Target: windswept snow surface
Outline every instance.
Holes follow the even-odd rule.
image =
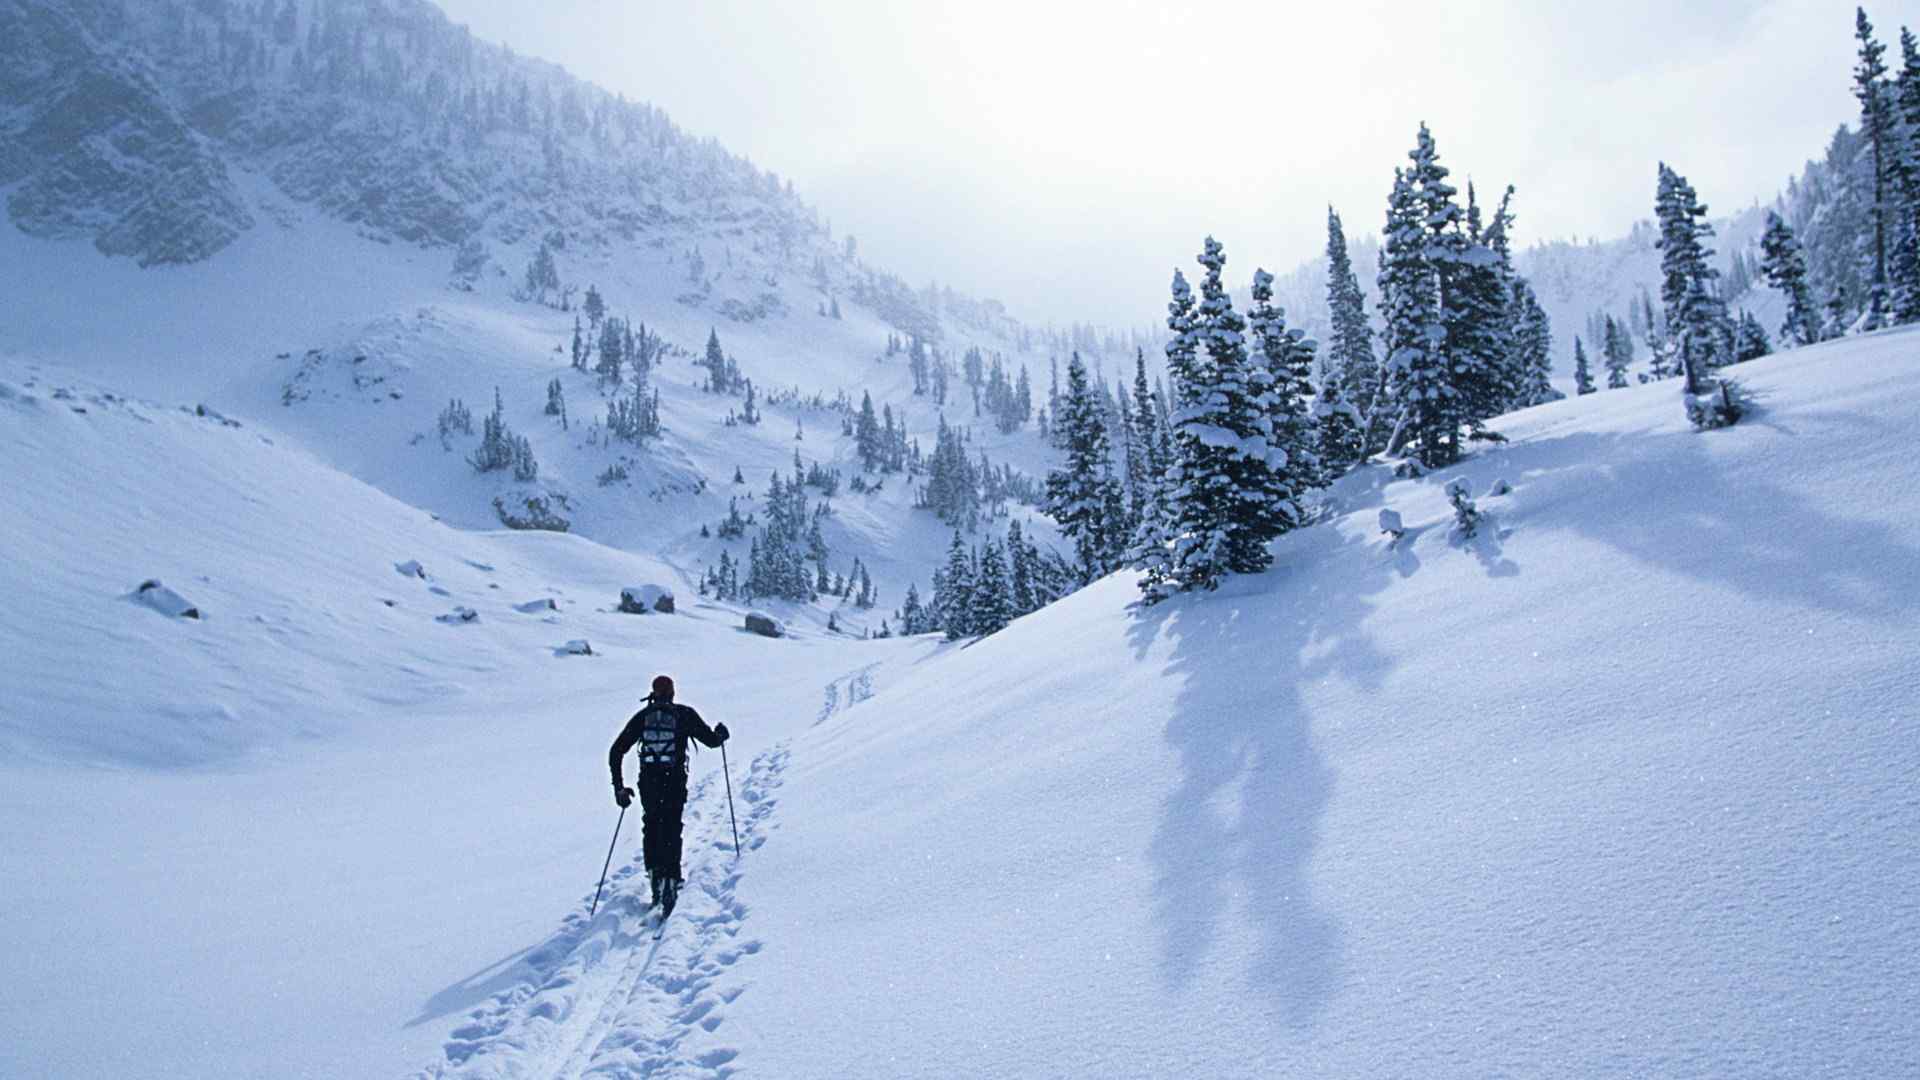
[[[1912,696],[1920,647],[1920,493],[1909,443],[1920,426],[1920,334],[1896,333],[1816,347],[1737,368],[1762,407],[1735,429],[1690,432],[1673,384],[1606,392],[1505,417],[1510,444],[1418,481],[1364,470],[1333,490],[1329,520],[1278,542],[1273,572],[1141,611],[1123,574],[973,645],[746,635],[737,610],[692,603],[673,616],[617,615],[618,588],[671,569],[579,537],[456,530],[258,428],[116,397],[58,370],[0,366],[0,448],[30,482],[2,485],[0,759],[0,944],[16,976],[0,981],[0,1076],[585,1076],[1897,1076],[1919,1072],[1920,748]],[[715,754],[696,759],[683,904],[656,943],[639,905],[638,832],[627,820],[600,911],[586,915],[611,825],[604,747],[653,672],[674,673],[685,700],[739,733],[729,752],[739,854]],[[148,577],[181,589],[207,617],[169,620],[127,598]],[[1444,486],[1465,477],[1484,517],[1475,541],[1452,542]],[[1403,537],[1380,535],[1381,510],[1401,515]],[[433,621],[458,605],[479,615],[462,626]]]
[[[748,1065],[768,1076],[1888,1076],[1920,1074],[1920,783],[1920,481],[1909,442],[1920,426],[1920,334],[1900,333],[1806,350],[1737,369],[1762,399],[1761,413],[1727,432],[1692,433],[1672,383],[1559,403],[1506,418],[1511,445],[1415,482],[1366,471],[1339,486],[1334,520],[1281,541],[1272,573],[1135,613],[1125,577],[1104,582],[951,657],[924,665],[794,742],[775,834],[737,888],[766,946],[729,1017]],[[1443,487],[1461,475],[1480,493],[1504,476],[1513,493],[1481,500],[1481,540],[1455,547]],[[1390,548],[1377,528],[1383,506],[1403,514],[1408,533]]]

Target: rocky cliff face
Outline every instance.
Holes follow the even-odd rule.
[[[36,237],[89,237],[101,251],[151,265],[206,260],[261,221],[290,222],[289,206],[308,206],[378,241],[446,248],[454,277],[470,281],[479,265],[515,276],[536,248],[607,254],[644,245],[686,282],[679,302],[738,322],[767,317],[769,288],[797,277],[817,289],[822,311],[830,300],[867,306],[900,332],[939,341],[946,321],[1006,340],[1027,334],[999,304],[929,287],[923,290],[859,261],[780,177],[678,128],[661,110],[608,93],[548,64],[475,39],[426,0],[0,0],[0,186],[12,224]]]
[[[47,237],[88,236],[104,254],[130,256],[144,265],[193,262],[211,256],[253,225],[254,218],[238,194],[220,152],[179,114],[152,69],[138,53],[106,48],[89,28],[87,14],[106,14],[90,5],[65,6],[22,0],[0,0],[0,127],[0,187],[12,186],[6,205],[13,223],[30,234]]]

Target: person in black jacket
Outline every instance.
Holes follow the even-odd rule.
[[[652,692],[614,740],[608,756],[616,802],[623,810],[631,804],[635,790],[624,785],[622,761],[627,752],[638,746],[641,764],[637,780],[642,807],[643,851],[652,891],[652,902],[662,908],[663,914],[672,911],[681,883],[682,815],[687,796],[687,740],[691,737],[710,747],[719,747],[730,736],[724,722],[711,729],[693,708],[674,703],[674,683],[667,675],[659,675],[652,681]]]

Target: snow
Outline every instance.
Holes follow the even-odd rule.
[[[1737,370],[1759,407],[1733,429],[1693,433],[1671,382],[1556,402],[1496,422],[1511,442],[1418,480],[1370,468],[1340,483],[1324,522],[1278,541],[1274,571],[1141,610],[1129,576],[1112,577],[977,644],[744,635],[739,612],[695,602],[674,619],[634,619],[609,610],[620,583],[667,577],[658,560],[570,535],[452,528],[248,420],[239,428],[109,392],[68,371],[0,361],[0,446],[31,483],[0,486],[0,591],[10,598],[0,679],[0,834],[18,871],[0,877],[1,947],[27,979],[0,980],[0,1005],[21,1037],[0,1040],[0,1075],[538,1076],[595,1074],[844,1076],[1912,1075],[1920,1063],[1908,1020],[1920,1006],[1920,813],[1911,675],[1920,647],[1920,490],[1902,434],[1920,425],[1920,334],[1889,333],[1782,354]],[[622,833],[601,911],[585,916],[615,815],[602,770],[606,744],[663,670],[709,721],[727,721],[738,856],[716,753],[696,758],[684,898],[658,945],[642,925],[636,830]],[[202,622],[127,617],[127,581],[181,581],[219,617]],[[1512,487],[1469,546],[1449,545],[1448,482]],[[455,633],[431,622],[452,603],[481,616]],[[587,637],[610,664],[562,660]],[[558,601],[542,619],[514,611],[530,595]]]

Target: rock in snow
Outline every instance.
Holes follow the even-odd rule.
[[[574,639],[568,641],[555,651],[556,656],[579,655],[590,656],[594,654],[589,642],[585,639]]]
[[[395,564],[395,570],[403,576],[425,579],[426,575],[421,563],[416,560],[409,560]]]
[[[749,612],[745,618],[745,629],[759,635],[772,638],[778,638],[784,636],[784,627],[779,621],[768,615],[758,612]]]
[[[477,622],[479,617],[475,610],[464,606],[456,606],[451,612],[436,617],[436,621],[449,624],[459,624]]]
[[[673,613],[675,609],[674,594],[663,586],[652,584],[622,588],[619,610],[628,613],[645,614],[650,612]]]
[[[135,590],[134,597],[137,601],[166,616],[178,618],[201,619],[199,609],[180,595],[157,580],[150,579],[141,583]]]
[[[557,604],[552,598],[544,598],[515,605],[515,609],[522,613],[534,614],[557,611]]]

